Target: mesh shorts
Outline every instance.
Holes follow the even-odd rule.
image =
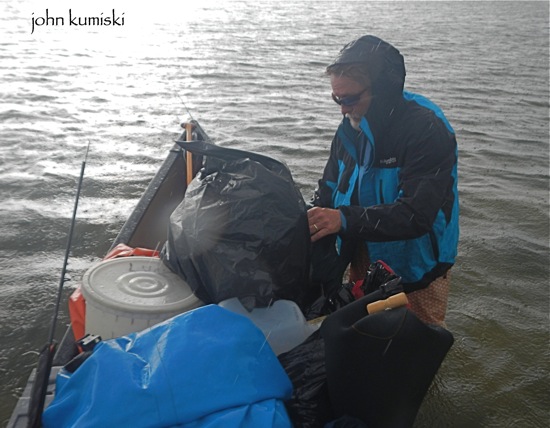
[[[421,320],[428,324],[433,324],[445,327],[445,318],[450,287],[450,270],[444,276],[436,278],[429,286],[423,289],[409,293],[407,296],[411,311],[415,313]]]

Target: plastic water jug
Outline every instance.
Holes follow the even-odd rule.
[[[320,327],[322,320],[306,321],[299,307],[293,301],[287,300],[277,300],[271,306],[263,308],[256,308],[249,312],[241,303],[238,298],[232,298],[220,302],[219,306],[248,318],[263,332],[274,353],[279,355],[292,349],[303,342],[314,332]]]

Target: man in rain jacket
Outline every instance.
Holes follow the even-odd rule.
[[[342,49],[334,62],[327,67],[335,102],[340,106],[344,117],[333,139],[329,158],[308,214],[311,239],[315,246],[337,236],[339,274],[352,261],[351,281],[363,278],[369,261],[383,260],[401,277],[413,311],[425,322],[443,325],[449,289],[449,270],[454,263],[457,250],[458,236],[457,145],[453,129],[437,106],[424,97],[404,91],[405,69],[403,57],[395,47],[369,34],[351,42]]]

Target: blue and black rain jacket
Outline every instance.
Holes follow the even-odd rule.
[[[314,205],[339,209],[342,217],[342,228],[339,235],[340,254],[351,254],[359,241],[363,241],[371,261],[384,260],[401,277],[407,292],[425,287],[436,278],[445,274],[455,261],[459,235],[458,217],[459,213],[457,182],[457,145],[454,131],[440,109],[425,97],[402,91],[402,98],[389,100],[375,99],[361,123],[359,132],[352,128],[348,118],[343,119],[332,142],[331,153],[314,199]]]

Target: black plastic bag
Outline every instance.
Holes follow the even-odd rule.
[[[266,306],[275,299],[287,299],[300,303],[308,283],[309,270],[310,242],[306,205],[286,165],[269,157],[249,152],[221,147],[200,141],[178,143],[186,150],[206,156],[205,166],[190,184],[183,200],[170,217],[168,240],[164,247],[162,256],[169,267],[185,279],[200,299],[207,303],[215,303],[237,296],[248,309]]]
[[[291,399],[285,402],[285,407],[294,426],[302,428],[321,428],[333,417],[328,394],[325,365],[325,344],[320,334],[317,330],[304,342],[293,349],[279,356],[279,360],[293,384],[293,393]]]

